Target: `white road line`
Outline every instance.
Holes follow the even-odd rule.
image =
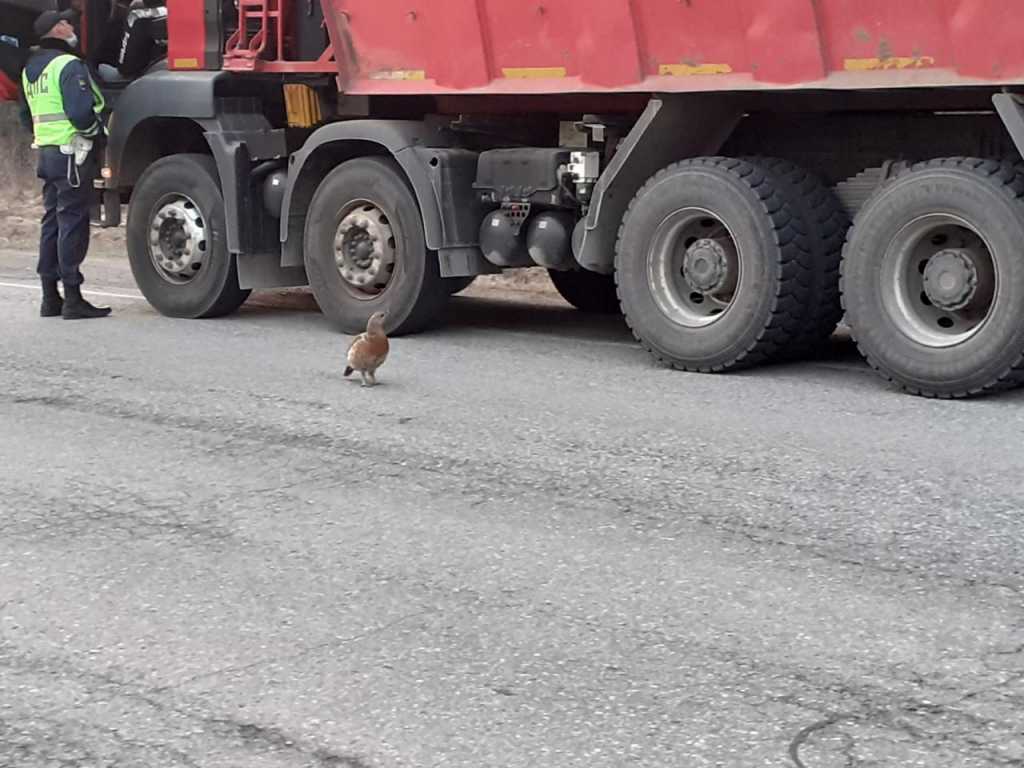
[[[82,294],[110,298],[116,298],[140,301],[145,301],[144,297],[140,294],[126,294],[94,290],[83,288]],[[40,291],[39,286],[35,284],[21,283],[0,282],[0,287],[27,290]]]

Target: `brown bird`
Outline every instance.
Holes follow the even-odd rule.
[[[384,312],[376,312],[369,318],[366,332],[356,337],[349,348],[347,356],[347,365],[343,376],[348,377],[354,372],[358,372],[362,380],[362,386],[375,386],[377,382],[375,376],[376,370],[386,361],[389,350],[389,342],[383,327],[385,316]]]

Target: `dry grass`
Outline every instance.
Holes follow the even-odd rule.
[[[0,104],[0,188],[16,197],[26,194],[34,194],[35,190],[33,161],[35,157],[30,149],[31,137],[20,122],[16,105],[4,102]]]
[[[20,122],[16,105],[0,101],[0,247],[22,248],[35,246],[37,239],[40,196],[40,187],[35,175],[35,154],[31,149],[31,136]]]

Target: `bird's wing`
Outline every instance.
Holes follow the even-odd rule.
[[[350,350],[348,359],[351,367],[361,370],[368,370],[377,368],[383,363],[387,356],[389,348],[389,344],[386,337],[379,335],[364,334],[355,340]]]
[[[378,335],[362,334],[354,340],[349,350],[348,357],[348,364],[358,370],[366,370],[378,367],[384,362],[387,357],[389,349],[388,339],[384,336]]]
[[[360,351],[365,344],[366,340],[366,334],[364,333],[356,337],[352,342],[349,347],[347,355],[347,361],[350,366],[357,367],[359,359],[361,355]]]

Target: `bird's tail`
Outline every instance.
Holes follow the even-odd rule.
[[[346,367],[343,374],[344,378],[349,376],[353,373],[354,369],[350,366],[346,366]]]

